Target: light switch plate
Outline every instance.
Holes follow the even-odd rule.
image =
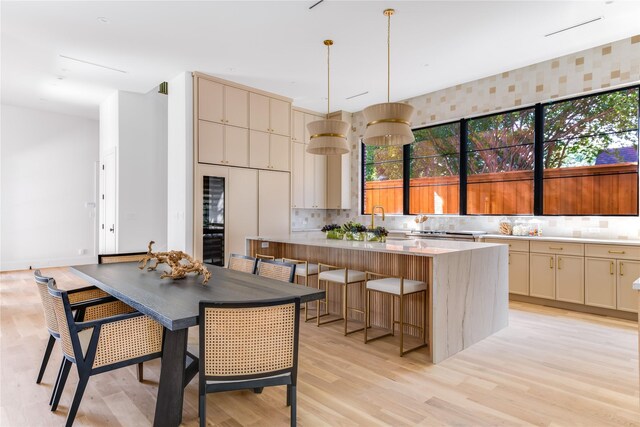
[[[261,248],[268,248],[269,246],[269,242],[261,242]]]

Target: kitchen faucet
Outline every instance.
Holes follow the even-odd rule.
[[[384,222],[385,218],[385,212],[383,207],[379,205],[372,207],[371,218],[371,229],[374,229],[374,218],[376,210],[379,209],[382,211],[382,219]]]

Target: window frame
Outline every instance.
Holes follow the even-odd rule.
[[[522,214],[516,216],[533,216],[556,217],[560,216],[579,217],[586,216],[609,217],[640,217],[640,206],[637,206],[637,214],[544,214],[544,207],[544,109],[551,105],[623,91],[634,90],[638,93],[638,128],[636,132],[638,139],[638,150],[640,155],[640,83],[628,86],[542,102],[507,110],[502,110],[486,114],[452,120],[415,128],[412,131],[432,128],[445,125],[458,124],[460,129],[459,152],[459,214],[429,214],[429,215],[452,216],[503,216],[508,214],[500,213],[492,214],[488,213],[472,214],[467,214],[468,158],[468,121],[473,120],[532,109],[534,110],[534,161],[533,172],[534,176],[533,189],[533,214]],[[403,214],[390,214],[410,216],[410,187],[411,155],[410,143],[403,147]],[[371,213],[365,213],[365,153],[366,147],[361,138],[360,165],[360,215],[367,215]],[[640,178],[636,182],[636,194],[640,201]],[[640,176],[640,158],[635,172]]]

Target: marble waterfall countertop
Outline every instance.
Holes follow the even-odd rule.
[[[501,246],[501,244],[445,240],[419,238],[421,239],[401,239],[387,238],[386,243],[327,239],[323,233],[312,232],[306,233],[296,232],[295,235],[275,237],[261,236],[247,237],[247,240],[261,240],[278,243],[296,244],[300,244],[312,246],[380,252],[415,255],[421,256],[434,257],[441,255],[469,251],[486,248]]]

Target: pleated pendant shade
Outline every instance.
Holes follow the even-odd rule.
[[[387,102],[369,106],[363,111],[367,125],[362,141],[365,145],[374,146],[393,146],[409,144],[416,140],[411,129],[411,119],[414,111],[414,107],[408,104],[394,102],[390,102],[390,73],[391,69],[390,62],[390,49],[391,43],[390,39],[391,17],[396,11],[392,9],[386,9],[383,13],[387,18],[388,23],[387,32]]]
[[[363,137],[363,142],[365,145],[380,146],[392,146],[409,144],[414,142],[415,138],[410,126],[410,121],[414,111],[414,107],[408,104],[400,103],[382,103],[366,107],[363,113],[368,124]]]
[[[325,119],[308,123],[307,128],[310,135],[310,141],[306,150],[308,153],[322,155],[340,155],[350,152],[346,138],[349,128],[349,123],[339,120]]]
[[[319,155],[340,155],[348,153],[350,151],[347,139],[347,134],[350,126],[349,123],[340,120],[336,120],[326,119],[320,120],[308,123],[307,126],[310,136],[310,141],[306,149],[307,153]],[[322,43],[327,47],[327,118],[330,112],[330,48],[333,44],[333,40],[326,40]]]

